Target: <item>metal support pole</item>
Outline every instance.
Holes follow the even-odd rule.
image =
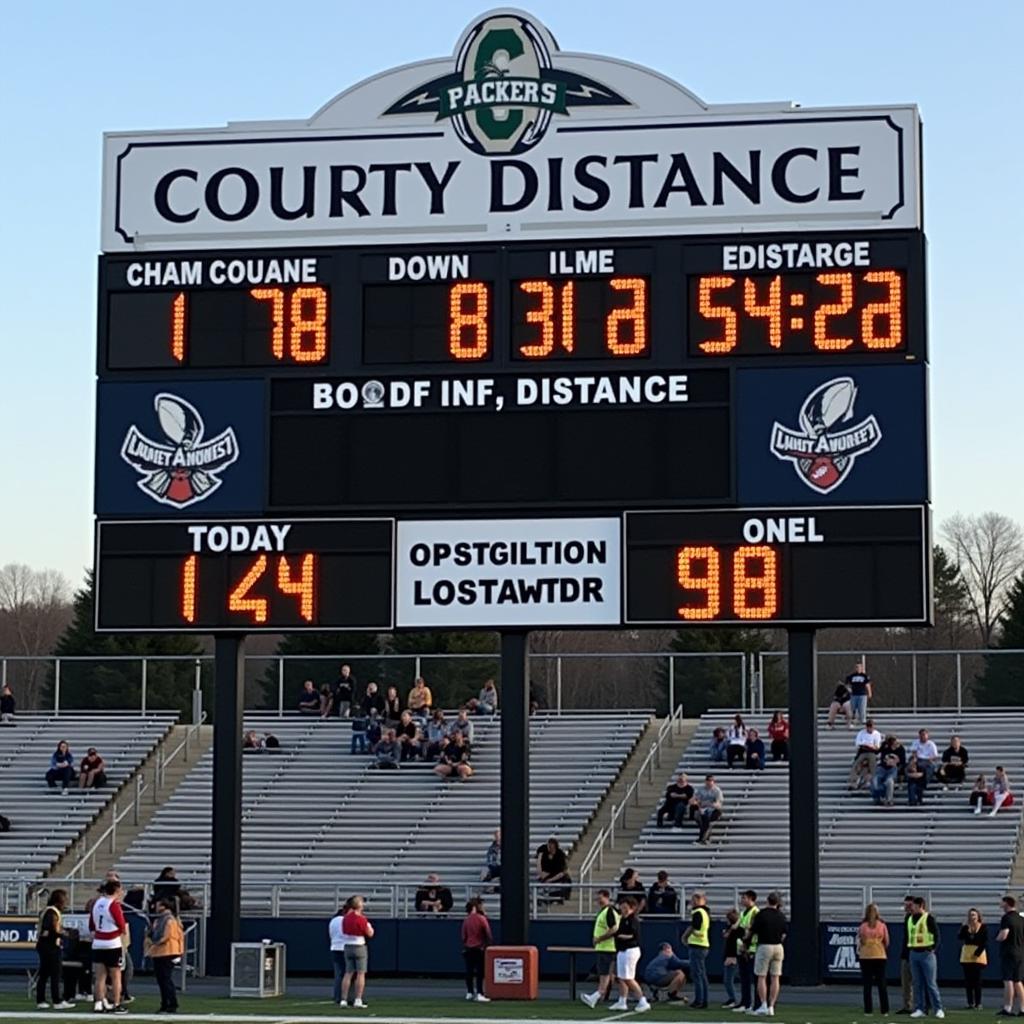
[[[556,657],[556,710],[559,716],[562,712],[562,659],[560,655]]]
[[[918,664],[916,651],[911,656],[912,691],[915,696],[915,705],[916,703],[917,682],[918,674]]]
[[[7,686],[7,659],[5,658],[0,659],[0,686]]]
[[[61,683],[61,658],[56,658],[55,663],[54,688],[54,715],[59,717],[60,709]]]
[[[962,713],[962,662],[961,653],[957,651],[956,658],[956,688],[957,698],[956,705],[958,713]]]
[[[279,717],[283,717],[284,703],[284,686],[285,664],[283,657],[279,657],[278,662],[278,713]]]
[[[820,913],[817,724],[816,720],[817,664],[816,636],[813,628],[790,628],[788,632],[789,703],[791,730],[789,777],[789,805],[802,811],[790,815],[790,876],[791,926],[787,943],[792,983],[798,985],[816,985],[820,983],[819,932]]]
[[[416,655],[415,660],[415,678],[419,679],[422,675],[422,660],[420,655]]]
[[[242,752],[244,659],[245,636],[217,635],[215,641],[214,767],[213,778],[213,823],[209,930],[207,948],[207,972],[215,976],[229,976],[231,943],[238,941],[240,924]]]
[[[745,692],[747,688],[747,672],[746,657],[741,654],[740,663],[741,687],[741,691]]]
[[[676,706],[675,701],[675,678],[674,657],[669,654],[668,667],[668,712],[670,716],[674,711]]]
[[[503,692],[501,718],[501,778],[500,782],[502,838],[501,921],[502,943],[509,945],[523,945],[528,941],[530,897],[529,802],[529,695],[526,672],[527,633],[523,631],[501,633],[501,677]]]
[[[148,663],[148,660],[143,656],[141,663],[141,713],[145,714],[147,710]]]

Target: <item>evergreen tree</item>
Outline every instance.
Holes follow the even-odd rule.
[[[979,705],[998,706],[1020,706],[1024,693],[1022,663],[1024,656],[1005,654],[985,657],[985,672],[977,681],[975,691]],[[1024,574],[1016,578],[1010,587],[1005,600],[1004,609],[999,619],[997,649],[1012,650],[1024,650]]]
[[[60,703],[64,709],[117,709],[141,707],[141,660],[143,656],[172,655],[198,656],[204,652],[195,638],[187,635],[165,634],[97,634],[94,628],[95,586],[91,569],[81,589],[76,592],[73,603],[73,619],[57,642],[54,653],[61,658],[86,656],[91,660],[61,662]],[[191,714],[191,692],[194,686],[195,666],[192,660],[175,661],[150,661],[147,666],[147,708],[160,710],[171,709],[180,711],[187,719]],[[49,700],[52,704],[56,680],[52,673],[48,681]],[[129,655],[132,660],[117,660]]]
[[[395,634],[387,638],[386,649],[389,654],[403,656],[396,664],[396,670],[404,676],[403,682],[397,684],[404,701],[406,689],[411,686],[415,675],[415,667],[409,656],[432,654],[457,655],[461,657],[424,659],[421,664],[421,672],[431,690],[435,706],[456,707],[477,695],[485,679],[494,678],[499,687],[500,702],[500,665],[498,637],[494,634],[486,632],[416,632]],[[466,655],[479,655],[479,657],[462,657]]]

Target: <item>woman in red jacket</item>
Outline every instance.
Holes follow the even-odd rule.
[[[781,711],[775,711],[768,725],[768,732],[771,738],[771,756],[773,761],[789,761],[789,734],[790,728],[789,723]]]
[[[484,993],[484,978],[485,950],[493,941],[490,925],[484,911],[483,901],[479,898],[473,898],[466,903],[466,916],[462,924],[461,934],[466,973],[467,1001],[490,1002]]]

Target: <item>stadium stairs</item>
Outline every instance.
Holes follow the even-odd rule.
[[[856,734],[840,722],[835,730],[826,730],[824,714],[819,717],[819,807],[823,917],[858,919],[867,886],[872,886],[870,895],[890,913],[906,891],[935,891],[930,902],[937,911],[959,915],[967,905],[987,906],[1011,881],[1015,860],[1019,860],[1022,790],[1018,790],[1016,805],[993,817],[971,815],[966,797],[977,773],[991,774],[996,764],[1005,766],[1012,783],[1024,789],[1024,713],[1019,710],[906,710],[878,708],[872,712],[879,732],[896,734],[908,749],[919,728],[928,728],[941,752],[953,732],[959,734],[971,758],[965,785],[944,790],[937,783],[927,789],[923,807],[908,807],[905,786],[896,787],[896,807],[875,807],[866,788],[852,793],[846,787]],[[695,786],[709,770],[717,776],[725,798],[724,816],[708,846],[693,845],[697,830],[689,823],[683,831],[656,827],[657,797],[649,802],[647,821],[620,865],[635,867],[647,886],[659,869],[666,869],[677,886],[705,888],[712,906],[732,906],[738,888],[788,890],[789,820],[787,765],[770,763],[760,772],[710,763],[706,751],[713,727],[730,723],[734,711],[714,711],[703,717],[676,769],[663,770],[661,784],[667,784],[673,771],[686,770]],[[767,715],[745,715],[748,726],[757,726],[765,737]]]

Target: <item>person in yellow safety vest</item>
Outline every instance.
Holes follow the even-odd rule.
[[[923,898],[915,897],[912,902],[912,912],[907,921],[907,941],[913,988],[914,1010],[910,1017],[919,1018],[926,1016],[926,997],[935,1012],[935,1017],[941,1019],[945,1017],[937,979],[937,966],[936,951],[939,940],[939,930],[934,917],[928,912]]]
[[[157,916],[149,926],[146,947],[147,955],[151,958],[161,997],[160,1013],[177,1013],[178,1003],[172,974],[184,954],[184,934],[182,926],[174,913],[174,901],[170,898],[161,898],[156,903]]]
[[[596,952],[597,970],[599,981],[597,990],[590,994],[582,993],[580,999],[592,1009],[605,999],[613,978],[616,950],[614,937],[618,924],[619,915],[612,901],[610,890],[602,889],[597,892],[597,900],[600,908],[593,924],[593,945]]]
[[[740,893],[739,900],[740,905],[739,930],[740,938],[737,949],[741,992],[740,1005],[734,1008],[734,1012],[743,1012],[754,1009],[754,958],[757,946],[757,937],[747,938],[747,934],[759,910],[757,903],[757,893],[752,889]]]
[[[695,891],[691,897],[692,914],[690,926],[683,932],[682,940],[689,948],[690,972],[694,993],[693,1009],[706,1009],[708,1005],[708,979],[706,962],[710,946],[710,934],[711,916],[706,904],[706,897],[701,891]]]

